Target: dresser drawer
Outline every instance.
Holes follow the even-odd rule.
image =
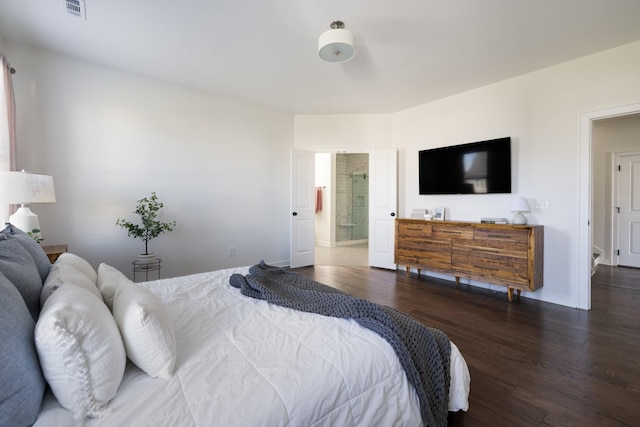
[[[420,222],[406,222],[408,223],[400,222],[396,223],[397,225],[397,235],[402,238],[420,238],[427,237],[432,235],[432,225],[424,220]]]
[[[426,268],[447,269],[451,268],[451,240],[430,238],[426,239],[410,238],[412,239],[404,239],[397,244],[395,263],[402,265],[419,266]]]

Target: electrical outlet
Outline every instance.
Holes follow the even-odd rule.
[[[545,210],[549,209],[549,201],[547,200],[537,200],[536,203],[536,209],[541,210]]]
[[[229,255],[230,257],[234,257],[236,254],[236,248],[234,247],[229,247]]]

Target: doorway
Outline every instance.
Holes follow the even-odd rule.
[[[368,253],[369,213],[369,153],[316,153],[316,190],[321,200],[321,210],[316,212],[315,265],[332,265],[365,266],[369,265]]]
[[[579,192],[578,253],[579,258],[578,267],[578,291],[577,308],[591,310],[591,279],[593,260],[593,245],[596,229],[594,203],[602,203],[602,199],[597,199],[593,191],[597,176],[594,176],[594,137],[599,123],[604,123],[604,120],[640,115],[640,104],[631,104],[582,114],[581,118],[579,162],[580,166]]]
[[[593,126],[591,154],[592,160],[591,171],[592,183],[592,244],[596,269],[598,264],[615,265],[620,263],[617,252],[623,249],[618,242],[628,241],[629,236],[625,235],[625,231],[629,231],[629,227],[618,227],[618,219],[630,210],[621,209],[619,214],[617,209],[623,207],[622,203],[626,201],[618,191],[619,178],[623,176],[629,177],[629,164],[623,165],[620,172],[617,167],[626,159],[628,154],[640,154],[640,114],[631,114],[626,116],[603,119],[594,121]]]

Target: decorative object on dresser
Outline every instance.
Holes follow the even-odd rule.
[[[426,219],[429,214],[429,213],[428,209],[412,209],[411,216],[411,218],[416,219]]]
[[[522,212],[529,212],[530,210],[527,202],[525,198],[521,196],[515,196],[512,203],[511,211],[516,212],[512,220],[512,224],[522,225],[527,224],[527,219]]]
[[[150,196],[141,199],[137,201],[138,204],[134,212],[140,216],[141,225],[136,224],[124,219],[118,219],[115,224],[128,231],[128,236],[141,239],[145,245],[145,252],[139,255],[139,262],[145,262],[150,263],[155,261],[155,254],[148,251],[149,241],[157,237],[164,232],[171,232],[176,225],[176,221],[163,222],[158,219],[158,211],[165,206],[159,201],[155,192],[152,192]]]
[[[543,262],[544,228],[540,225],[525,225],[491,224],[451,221],[435,222],[412,219],[396,219],[395,254],[395,263],[406,266],[407,275],[412,267],[417,269],[419,275],[421,270],[426,270],[453,275],[457,286],[461,277],[507,287],[509,303],[513,300],[513,291],[516,290],[519,298],[522,290],[534,291],[543,286]]]
[[[436,220],[444,221],[445,219],[445,207],[436,207],[435,209],[434,207],[433,219]]]
[[[482,223],[497,224],[507,224],[508,222],[507,218],[501,217],[482,217],[480,222]]]
[[[56,201],[53,179],[51,175],[32,174],[22,170],[21,172],[15,171],[4,171],[0,172],[0,203],[9,204],[18,204],[22,206],[9,218],[9,223],[23,231],[39,243],[43,240],[39,223],[38,216],[30,210],[26,204],[40,203],[55,203]]]

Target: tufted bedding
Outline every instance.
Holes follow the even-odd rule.
[[[140,426],[321,426],[421,425],[420,408],[416,392],[410,385],[392,349],[382,338],[352,321],[299,312],[244,297],[227,283],[233,273],[246,274],[248,268],[239,268],[143,283],[163,304],[175,330],[177,354],[175,374],[169,379],[152,378],[129,362],[116,396],[109,402],[108,413],[101,418],[90,418],[84,421],[85,426],[135,425]],[[467,367],[457,348],[452,344],[449,410],[466,410],[469,381]],[[36,426],[73,426],[72,413],[60,407],[53,395],[47,393]]]

